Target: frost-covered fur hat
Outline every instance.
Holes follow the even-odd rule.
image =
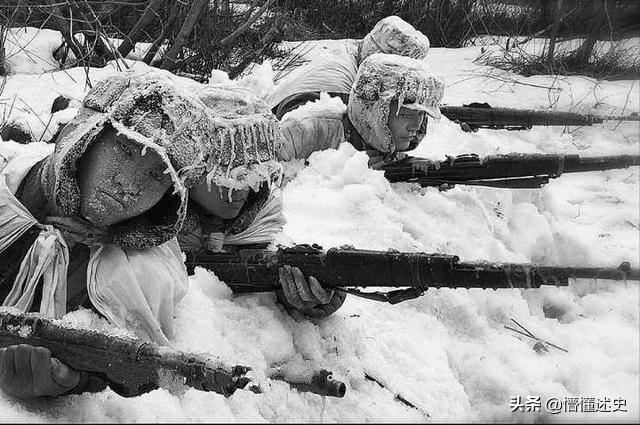
[[[205,176],[207,182],[236,189],[245,189],[250,188],[257,191],[263,182],[269,183],[281,176],[282,168],[276,159],[276,154],[283,142],[283,138],[280,123],[265,102],[260,99],[253,91],[233,83],[219,83],[204,86],[198,94],[199,99],[206,105],[212,118],[206,140],[206,148],[201,150],[196,162],[196,167],[205,167],[200,173],[194,175],[200,177]]]
[[[444,83],[442,79],[433,75],[423,62],[411,58],[387,54],[374,54],[366,59],[359,68],[355,82],[351,89],[347,111],[349,117],[355,128],[369,146],[386,153],[393,152],[395,148],[391,133],[387,125],[391,103],[397,100],[399,109],[390,112],[397,113],[401,106],[412,109],[423,111],[433,118],[440,118],[439,106],[444,92]],[[408,150],[413,150],[426,134],[426,119],[423,126],[419,129],[415,138],[410,144]]]
[[[388,16],[378,22],[374,27],[364,38],[361,42],[359,49],[359,58],[360,62],[364,61],[369,56],[376,53],[382,53],[395,54],[410,57],[416,59],[423,59],[427,56],[430,44],[428,38],[410,24],[397,16]]]
[[[97,140],[102,132],[110,127],[143,145],[143,149],[153,149],[167,164],[167,172],[173,180],[173,191],[168,191],[164,198],[150,210],[143,214],[112,226],[107,230],[113,240],[122,246],[140,248],[157,245],[168,240],[177,234],[185,217],[187,205],[187,188],[199,181],[204,175],[210,175],[213,181],[230,184],[228,178],[238,177],[232,183],[236,186],[246,185],[260,179],[247,170],[253,162],[265,161],[277,169],[278,164],[267,153],[276,149],[268,143],[279,141],[279,134],[270,138],[262,135],[266,127],[238,126],[219,116],[225,108],[214,109],[211,102],[205,102],[198,97],[199,91],[206,92],[208,87],[195,83],[182,83],[168,72],[152,71],[145,74],[122,73],[99,82],[86,96],[80,114],[64,128],[57,140],[54,154],[50,156],[42,179],[45,192],[57,214],[75,215],[79,208],[81,196],[76,175],[78,162],[91,144]],[[255,135],[245,138],[256,143],[247,146],[219,136],[223,132],[232,133],[232,127]],[[263,170],[264,179],[272,176]],[[261,141],[269,147],[260,148]]]

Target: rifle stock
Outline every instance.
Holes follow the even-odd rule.
[[[459,262],[459,257],[453,255],[361,250],[350,248],[332,248],[325,252],[319,246],[300,245],[290,248],[280,248],[274,251],[246,249],[235,253],[203,251],[187,255],[187,267],[191,269],[198,266],[211,270],[237,293],[273,291],[280,289],[278,269],[284,265],[297,266],[305,275],[316,277],[323,286],[336,288],[371,287],[395,287],[404,289],[386,294],[374,293],[364,293],[351,289],[346,292],[394,304],[401,301],[417,297],[429,288],[435,287],[496,289],[501,288],[536,288],[542,285],[567,286],[570,278],[594,278],[620,280],[640,280],[638,269],[632,269],[626,262],[615,268],[550,267],[531,264],[467,263]]]
[[[567,173],[587,172],[626,168],[640,165],[640,155],[619,155],[584,157],[574,154],[531,154],[513,153],[501,155],[491,155],[481,158],[474,154],[468,154],[451,157],[443,161],[433,162],[419,158],[410,157],[398,162],[388,164],[382,167],[386,178],[391,182],[415,182],[425,186],[439,186],[444,183],[453,184],[476,185],[501,188],[539,188],[552,179]]]

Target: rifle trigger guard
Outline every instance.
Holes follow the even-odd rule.
[[[380,302],[386,302],[393,305],[407,300],[418,298],[424,294],[425,290],[412,287],[403,289],[386,292],[365,292],[351,288],[334,288],[346,292],[352,295]]]

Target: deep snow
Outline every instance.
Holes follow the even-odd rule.
[[[106,422],[295,422],[562,421],[639,421],[640,298],[637,282],[575,281],[570,287],[499,291],[436,289],[415,300],[392,306],[350,297],[335,315],[317,322],[290,316],[276,304],[272,293],[237,297],[211,273],[199,268],[176,314],[176,346],[185,350],[211,352],[235,364],[251,365],[266,391],[261,395],[239,390],[230,398],[189,389],[178,397],[163,389],[132,399],[123,399],[111,391],[22,404],[0,393],[0,422]],[[638,168],[561,176],[539,190],[508,190],[459,186],[447,192],[405,184],[389,184],[380,172],[367,169],[365,155],[344,144],[340,149],[314,153],[307,168],[296,162],[286,166],[290,180],[283,192],[287,224],[279,243],[317,243],[326,248],[347,244],[363,249],[439,252],[459,255],[461,259],[594,266],[615,266],[625,259],[638,268],[640,216]],[[445,103],[453,105],[483,100],[497,106],[624,114],[640,111],[639,81],[598,81],[584,77],[523,77],[474,64],[481,46],[458,49],[431,49],[427,61],[433,70],[445,76]],[[482,130],[468,134],[444,118],[429,124],[427,137],[413,155],[439,159],[460,153],[565,152],[593,155],[639,152],[639,123],[608,123],[585,128],[538,127],[522,132]],[[19,74],[21,67],[33,70],[34,65],[17,54],[9,58],[17,63],[0,96],[0,115],[29,120],[38,139],[49,120],[51,102],[61,92],[81,101],[86,89],[83,69]],[[267,366],[285,362],[330,370],[348,386],[345,398],[338,399],[297,392],[281,382],[265,380]],[[548,414],[543,403],[549,398],[573,397],[626,399],[626,412]],[[533,351],[535,341],[503,328],[515,319],[539,337],[566,349],[568,353],[552,348],[542,356]],[[510,399],[514,396],[541,396],[541,412],[511,412]],[[269,67],[264,65],[243,82],[269,93]],[[328,54],[343,41],[317,42],[315,57]],[[112,63],[105,68],[90,70],[94,82],[118,70]],[[96,318],[86,311],[69,314],[68,320],[86,323]],[[40,39],[36,56],[45,58],[55,43]],[[73,109],[53,115],[52,122],[71,119]],[[145,65],[128,61],[130,67],[144,73]],[[386,388],[363,378],[365,373],[378,379]],[[397,393],[417,408],[393,399]]]

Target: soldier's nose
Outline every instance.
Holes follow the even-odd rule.
[[[136,195],[140,192],[140,188],[124,175],[124,173],[119,173],[114,176],[114,181],[120,190],[125,194],[132,195]]]

